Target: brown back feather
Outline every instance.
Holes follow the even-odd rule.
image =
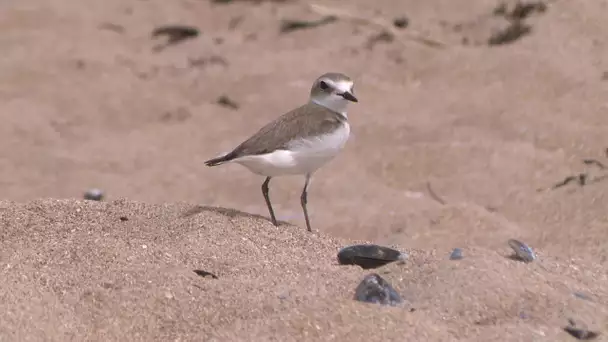
[[[328,133],[339,127],[346,119],[344,116],[314,103],[308,103],[285,114],[261,128],[259,131],[235,148],[230,154],[233,159],[248,155],[258,155],[272,152],[281,149],[287,149],[289,143],[300,135],[309,136],[320,135]]]

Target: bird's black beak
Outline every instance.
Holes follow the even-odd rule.
[[[354,102],[358,102],[358,99],[350,92],[347,91],[340,94],[338,94],[344,98],[345,99]]]

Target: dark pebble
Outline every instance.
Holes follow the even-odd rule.
[[[91,189],[84,193],[84,199],[87,200],[101,201],[103,198],[103,192],[99,189]]]
[[[534,252],[530,247],[523,243],[517,240],[513,239],[509,239],[508,242],[509,246],[514,250],[515,254],[511,258],[525,262],[531,262],[535,260],[536,256]]]
[[[235,110],[239,109],[239,107],[240,107],[238,103],[227,96],[225,95],[221,95],[216,101],[216,103],[224,107],[226,107]]]
[[[460,248],[455,248],[450,255],[450,260],[460,260],[463,258],[462,249]]]
[[[399,17],[394,19],[393,21],[393,25],[398,28],[402,28],[400,29],[406,28],[409,24],[409,20],[408,18],[403,16],[404,17]]]
[[[377,304],[395,306],[403,302],[400,296],[389,283],[377,274],[373,273],[364,277],[364,278],[358,286],[355,291],[354,299],[358,301]]]
[[[340,264],[345,265],[358,265],[364,269],[368,269],[380,267],[392,262],[407,259],[407,254],[402,253],[394,249],[372,244],[366,244],[364,245],[356,245],[345,247],[339,251],[337,257]]]

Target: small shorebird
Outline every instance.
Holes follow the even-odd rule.
[[[309,102],[284,114],[266,125],[231,151],[223,155],[204,162],[208,166],[215,166],[229,162],[235,162],[245,167],[254,173],[266,177],[262,185],[262,191],[273,225],[278,226],[269,196],[269,183],[272,177],[288,175],[305,175],[305,182],[301,196],[301,203],[308,231],[312,231],[307,209],[307,191],[313,173],[336,156],[348,140],[350,132],[346,109],[349,102],[358,102],[353,90],[354,82],[346,75],[339,73],[326,73],[317,78],[311,88]]]

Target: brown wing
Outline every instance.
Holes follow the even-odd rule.
[[[285,114],[263,127],[255,134],[237,147],[230,154],[232,159],[247,155],[256,155],[268,153],[280,149],[286,149],[289,142],[295,139],[299,136],[318,135],[324,134],[330,132],[338,127],[346,120],[342,115],[331,111],[319,105],[313,103],[309,103],[293,110]]]

